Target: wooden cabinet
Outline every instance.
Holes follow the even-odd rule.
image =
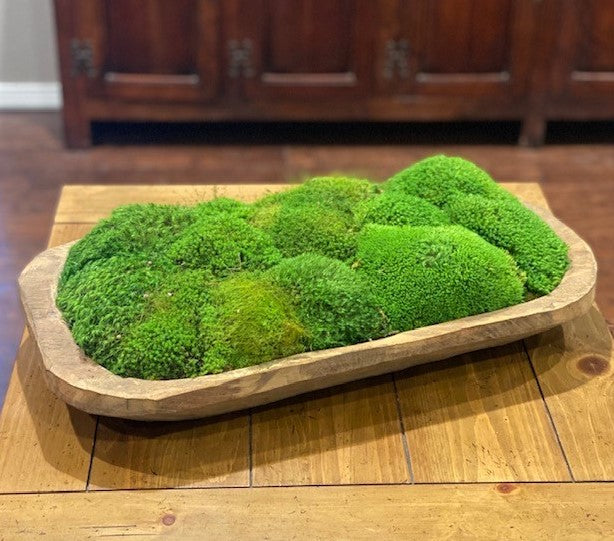
[[[605,0],[326,0],[55,0],[65,105],[64,114],[68,146],[87,146],[90,142],[89,126],[92,120],[154,120],[161,121],[202,120],[441,120],[516,119],[524,122],[522,141],[531,144],[540,143],[548,118],[599,118],[614,114],[614,4]]]

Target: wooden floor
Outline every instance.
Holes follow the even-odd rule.
[[[614,144],[548,145],[538,149],[521,148],[513,145],[405,144],[397,139],[389,145],[379,132],[376,145],[367,143],[341,144],[343,133],[321,138],[335,144],[300,144],[300,132],[292,137],[292,144],[284,144],[263,131],[261,139],[267,144],[252,144],[260,139],[253,128],[250,137],[243,137],[239,126],[235,138],[224,136],[224,144],[216,143],[214,138],[193,145],[101,145],[85,151],[68,151],[63,148],[60,119],[58,113],[0,113],[0,307],[0,398],[3,394],[20,338],[23,324],[14,284],[16,275],[30,258],[45,247],[61,186],[66,183],[145,183],[149,184],[178,183],[273,183],[299,179],[307,175],[341,172],[383,180],[394,172],[423,157],[439,152],[463,156],[476,162],[500,181],[536,181],[541,183],[554,213],[586,239],[595,251],[599,263],[598,302],[607,319],[614,321],[614,250],[611,239],[614,211]]]

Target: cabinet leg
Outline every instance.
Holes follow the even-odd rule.
[[[544,143],[546,131],[546,121],[544,117],[540,115],[528,115],[524,120],[522,124],[519,140],[519,145],[524,146],[533,147],[540,146]]]
[[[92,145],[91,126],[89,120],[84,119],[72,120],[65,115],[64,118],[64,130],[66,146],[72,149],[88,148]]]

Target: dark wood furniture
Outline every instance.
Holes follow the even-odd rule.
[[[614,117],[614,5],[608,0],[326,0],[126,0],[55,0],[63,87],[66,136],[69,147],[89,146],[91,120],[153,120],[158,121],[215,120],[463,120],[494,119],[523,121],[521,143],[538,145],[543,139],[547,119],[583,119]]]

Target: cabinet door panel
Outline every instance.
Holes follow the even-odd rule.
[[[404,77],[399,77],[382,85],[393,92],[398,91],[419,94],[450,94],[482,97],[520,95],[524,92],[529,75],[529,65],[532,43],[535,35],[536,3],[532,0],[397,0],[398,23],[394,27],[394,40],[405,40],[407,44],[407,70]]]
[[[217,65],[216,6],[211,0],[93,0],[80,0],[75,6],[79,39],[92,44],[95,73],[90,81],[88,88],[90,94],[129,99],[151,99],[189,101],[212,97],[217,89],[218,69]]]
[[[370,81],[371,34],[369,26],[369,14],[377,11],[377,3],[364,0],[328,0],[324,2],[316,0],[230,0],[224,3],[224,18],[229,49],[228,63],[233,63],[232,43],[248,49],[248,57],[239,71],[228,65],[229,78],[242,78],[241,85],[246,97],[324,97],[354,95],[367,92]]]
[[[560,38],[559,49],[566,52],[557,59],[563,64],[556,75],[555,87],[557,94],[587,98],[600,96],[611,97],[614,93],[614,6],[611,0],[585,0],[581,3],[567,0],[564,5],[560,27]]]

